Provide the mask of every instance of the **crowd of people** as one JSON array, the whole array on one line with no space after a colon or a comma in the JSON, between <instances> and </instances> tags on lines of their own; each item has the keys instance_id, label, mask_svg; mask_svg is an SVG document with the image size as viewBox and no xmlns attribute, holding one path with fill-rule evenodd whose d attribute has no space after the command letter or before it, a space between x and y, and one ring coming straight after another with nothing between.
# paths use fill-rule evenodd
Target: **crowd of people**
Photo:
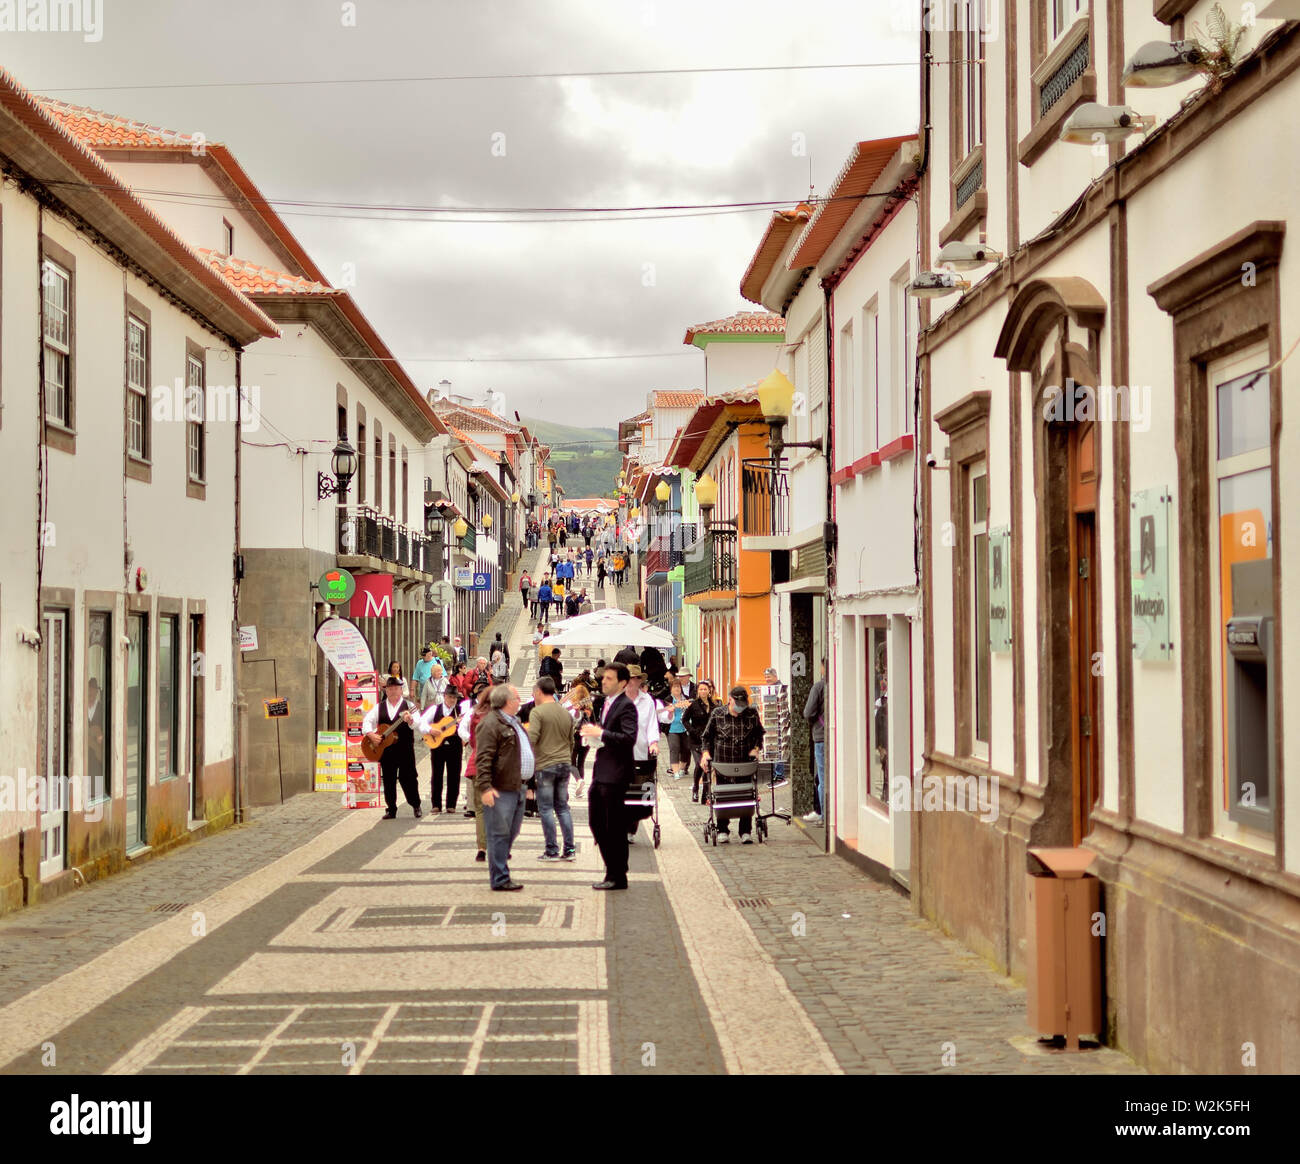
<instances>
[{"instance_id":1,"label":"crowd of people","mask_svg":"<svg viewBox=\"0 0 1300 1164\"><path fill-rule=\"evenodd\" d=\"M541 820L544 843L541 861L571 861L576 855L569 796L588 797L591 830L606 864L605 877L592 888L610 890L627 888L628 845L635 844L639 822L652 812L649 803L628 806L628 789L656 778L661 738L667 737L668 774L676 780L692 774L692 801L708 801L712 764L742 762L760 755L764 727L745 687L734 686L723 703L707 678L697 681L689 667L651 646L639 651L630 645L565 683L559 649L542 643L544 626L535 637L543 662L527 701L508 681L509 649L498 634L488 653L471 662L457 638L451 645L451 674L426 648L408 681L398 661L392 661L384 678L384 698L367 716L362 730L377 744L389 730L396 737L380 758L387 820L396 818L398 785L418 818L422 813L414 743L417 732L430 743L429 788L432 814L456 812L462 779L469 784L462 812L476 821L477 861L487 864L492 889L507 891L523 888L510 872L510 851L530 803ZM752 815L738 820L741 843L752 841ZM729 821L719 821L719 842L729 840ZM596 752L588 781L587 759Z\"/></svg>"}]
</instances>

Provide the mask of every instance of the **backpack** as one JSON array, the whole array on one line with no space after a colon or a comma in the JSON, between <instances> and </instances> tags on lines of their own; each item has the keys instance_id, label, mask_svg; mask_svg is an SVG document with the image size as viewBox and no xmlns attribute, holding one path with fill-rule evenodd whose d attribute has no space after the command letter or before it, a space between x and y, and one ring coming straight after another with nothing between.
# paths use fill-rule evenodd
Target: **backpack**
<instances>
[{"instance_id":1,"label":"backpack","mask_svg":"<svg viewBox=\"0 0 1300 1164\"><path fill-rule=\"evenodd\" d=\"M491 671L494 678L500 680L508 678L509 666L504 657L500 657L493 663Z\"/></svg>"}]
</instances>

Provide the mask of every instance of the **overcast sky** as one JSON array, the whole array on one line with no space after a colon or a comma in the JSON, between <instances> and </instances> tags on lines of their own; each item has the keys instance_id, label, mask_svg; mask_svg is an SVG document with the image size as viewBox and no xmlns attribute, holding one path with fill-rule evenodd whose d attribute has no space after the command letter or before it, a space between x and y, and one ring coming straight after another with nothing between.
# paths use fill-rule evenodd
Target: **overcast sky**
<instances>
[{"instance_id":1,"label":"overcast sky","mask_svg":"<svg viewBox=\"0 0 1300 1164\"><path fill-rule=\"evenodd\" d=\"M503 208L653 206L800 199L810 186L824 194L855 141L916 132L918 98L917 36L893 27L902 0L654 0L435 0L222 0L104 0L104 33L97 44L73 34L0 33L2 63L32 90L228 144L268 197L342 203ZM445 377L460 391L500 390L510 409L575 425L609 425L642 409L649 388L703 387L703 355L681 344L686 327L750 308L737 289L771 211L639 221L539 222L536 214L527 223L361 220L359 211L330 206L284 217L332 282L354 263L357 300L419 385L429 388ZM853 63L907 61L908 67L621 77L373 82L374 78ZM561 362L553 357L625 354L644 358ZM330 84L268 86L256 82L308 80ZM241 82L238 86L152 88L212 82ZM804 135L807 157L792 150L795 134Z\"/></svg>"}]
</instances>

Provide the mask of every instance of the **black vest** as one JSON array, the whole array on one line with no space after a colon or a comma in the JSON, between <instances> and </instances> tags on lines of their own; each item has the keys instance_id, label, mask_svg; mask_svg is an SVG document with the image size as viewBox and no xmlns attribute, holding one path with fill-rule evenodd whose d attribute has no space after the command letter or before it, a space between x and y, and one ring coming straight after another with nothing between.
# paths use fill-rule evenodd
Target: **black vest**
<instances>
[{"instance_id":1,"label":"black vest","mask_svg":"<svg viewBox=\"0 0 1300 1164\"><path fill-rule=\"evenodd\" d=\"M414 765L414 734L411 726L403 722L391 733L396 736L396 741L388 745L383 755L383 759L395 763L408 760ZM389 706L386 697L379 704L378 726L382 728L393 722L388 713ZM408 700L403 700L398 712L408 709L415 710Z\"/></svg>"}]
</instances>

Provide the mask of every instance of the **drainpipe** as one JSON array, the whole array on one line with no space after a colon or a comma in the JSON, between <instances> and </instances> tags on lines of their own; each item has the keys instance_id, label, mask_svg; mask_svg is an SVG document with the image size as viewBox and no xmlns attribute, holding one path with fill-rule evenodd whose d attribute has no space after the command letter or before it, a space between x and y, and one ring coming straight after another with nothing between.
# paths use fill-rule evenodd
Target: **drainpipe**
<instances>
[{"instance_id":1,"label":"drainpipe","mask_svg":"<svg viewBox=\"0 0 1300 1164\"><path fill-rule=\"evenodd\" d=\"M836 494L832 480L834 469L834 321L832 288L823 281L827 384L826 465L827 512L832 528L836 528ZM827 538L827 611L826 628L830 660L827 679L833 689L837 663L837 636L832 633L834 609L834 582L838 543L838 535L833 542ZM833 791L830 779L823 782L823 809L825 829L824 850L828 854L834 851L834 829L837 822L837 813L831 805L838 790L838 778ZM839 699L829 701L832 710L830 739L838 746L837 722ZM834 760L833 754L825 760L828 771L835 771L838 777L838 769L830 767Z\"/></svg>"},{"instance_id":2,"label":"drainpipe","mask_svg":"<svg viewBox=\"0 0 1300 1164\"><path fill-rule=\"evenodd\" d=\"M232 745L233 775L233 819L236 824L244 822L245 798L242 791L244 782L242 736L244 730L246 705L243 698L242 653L238 648L239 606L240 577L236 576L234 583L231 641L236 647L232 667ZM242 348L235 348L236 397L237 403L235 423L234 532L234 546L237 563L241 548L242 416L245 405L242 392Z\"/></svg>"}]
</instances>

